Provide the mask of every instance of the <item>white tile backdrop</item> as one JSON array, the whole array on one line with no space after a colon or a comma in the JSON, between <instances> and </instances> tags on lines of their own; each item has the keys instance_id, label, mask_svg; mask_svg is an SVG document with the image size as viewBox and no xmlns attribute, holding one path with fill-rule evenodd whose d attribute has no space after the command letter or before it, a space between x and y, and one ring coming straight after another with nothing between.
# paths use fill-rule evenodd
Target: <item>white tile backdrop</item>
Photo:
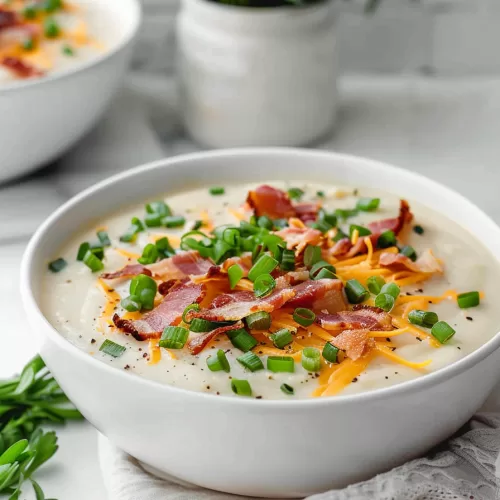
<instances>
[{"instance_id":1,"label":"white tile backdrop","mask_svg":"<svg viewBox=\"0 0 500 500\"><path fill-rule=\"evenodd\" d=\"M500 73L500 0L383 0L380 9L372 16L364 16L363 11L363 0L336 0L340 14L339 28L341 65L346 72L357 73L419 73L452 76L492 74ZM136 65L148 64L148 69L155 71L172 69L174 62L175 39L173 31L175 17L180 0L143 0L145 7L145 21L137 50Z\"/></svg>"}]
</instances>

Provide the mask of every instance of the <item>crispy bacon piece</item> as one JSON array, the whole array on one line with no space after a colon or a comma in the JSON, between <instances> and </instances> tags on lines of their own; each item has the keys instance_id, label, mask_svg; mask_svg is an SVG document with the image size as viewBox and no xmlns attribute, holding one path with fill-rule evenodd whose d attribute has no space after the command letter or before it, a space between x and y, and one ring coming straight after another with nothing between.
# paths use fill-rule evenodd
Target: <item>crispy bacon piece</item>
<instances>
[{"instance_id":1,"label":"crispy bacon piece","mask_svg":"<svg viewBox=\"0 0 500 500\"><path fill-rule=\"evenodd\" d=\"M136 276L140 274L144 274L148 276L152 276L151 271L145 266L141 264L131 264L127 265L122 269L112 273L103 273L100 278L108 280L120 278L131 277Z\"/></svg>"},{"instance_id":2,"label":"crispy bacon piece","mask_svg":"<svg viewBox=\"0 0 500 500\"><path fill-rule=\"evenodd\" d=\"M295 212L295 216L304 222L315 221L320 207L318 203L299 203L294 205Z\"/></svg>"},{"instance_id":3,"label":"crispy bacon piece","mask_svg":"<svg viewBox=\"0 0 500 500\"><path fill-rule=\"evenodd\" d=\"M159 305L151 311L147 313L139 320L127 320L121 319L116 313L113 317L113 321L116 327L130 334L138 340L156 339L160 338L164 329L168 326L174 325L178 323L186 307L191 304L201 302L205 296L206 290L204 285L200 284L187 283L172 287L167 295Z\"/></svg>"},{"instance_id":4,"label":"crispy bacon piece","mask_svg":"<svg viewBox=\"0 0 500 500\"><path fill-rule=\"evenodd\" d=\"M15 26L19 23L19 16L15 12L10 10L6 10L0 7L0 31L4 29L9 28Z\"/></svg>"},{"instance_id":5,"label":"crispy bacon piece","mask_svg":"<svg viewBox=\"0 0 500 500\"><path fill-rule=\"evenodd\" d=\"M196 317L215 322L226 321L237 321L257 311L265 311L270 312L280 308L295 295L295 291L291 288L276 290L268 296L257 300L252 292L244 291L239 291L220 295L213 300L209 308L198 312L192 312L191 317Z\"/></svg>"},{"instance_id":6,"label":"crispy bacon piece","mask_svg":"<svg viewBox=\"0 0 500 500\"><path fill-rule=\"evenodd\" d=\"M212 340L217 336L223 333L233 330L239 329L244 327L244 325L240 320L236 323L229 325L223 326L209 332L201 334L196 337L191 338L186 345L193 355L199 354L209 343Z\"/></svg>"},{"instance_id":7,"label":"crispy bacon piece","mask_svg":"<svg viewBox=\"0 0 500 500\"><path fill-rule=\"evenodd\" d=\"M317 310L325 310L331 313L336 313L340 311L344 311L347 307L347 301L345 296L343 284L341 280L331 279L322 279L318 280L309 280L294 287L295 297L288 301L287 306L294 307L305 307Z\"/></svg>"},{"instance_id":8,"label":"crispy bacon piece","mask_svg":"<svg viewBox=\"0 0 500 500\"><path fill-rule=\"evenodd\" d=\"M330 341L331 344L345 352L346 356L355 361L363 355L369 346L374 344L374 340L369 338L369 330L365 329L356 329L354 330L346 330L341 333Z\"/></svg>"},{"instance_id":9,"label":"crispy bacon piece","mask_svg":"<svg viewBox=\"0 0 500 500\"><path fill-rule=\"evenodd\" d=\"M163 279L182 279L189 276L199 276L208 273L214 265L210 260L201 257L197 251L188 251L179 253L167 259L162 260L157 263L148 266L148 269L152 272L154 276Z\"/></svg>"},{"instance_id":10,"label":"crispy bacon piece","mask_svg":"<svg viewBox=\"0 0 500 500\"><path fill-rule=\"evenodd\" d=\"M4 57L0 62L0 64L13 72L17 77L22 78L28 78L32 77L43 76L44 72L31 65L20 59L15 57Z\"/></svg>"},{"instance_id":11,"label":"crispy bacon piece","mask_svg":"<svg viewBox=\"0 0 500 500\"><path fill-rule=\"evenodd\" d=\"M309 280L309 272L306 268L302 268L295 271L292 271L277 277L276 280L276 288L281 289L286 288L290 286L296 285L302 282Z\"/></svg>"},{"instance_id":12,"label":"crispy bacon piece","mask_svg":"<svg viewBox=\"0 0 500 500\"><path fill-rule=\"evenodd\" d=\"M227 273L227 271L231 266L236 264L240 266L244 273L244 277L246 277L253 264L252 261L252 256L251 252L246 252L241 255L237 257L231 257L227 259L223 262L221 267L223 271Z\"/></svg>"},{"instance_id":13,"label":"crispy bacon piece","mask_svg":"<svg viewBox=\"0 0 500 500\"><path fill-rule=\"evenodd\" d=\"M285 241L289 250L295 249L296 253L299 254L305 249L307 245L319 245L323 240L323 236L320 231L312 228L306 228L288 227L274 233Z\"/></svg>"},{"instance_id":14,"label":"crispy bacon piece","mask_svg":"<svg viewBox=\"0 0 500 500\"><path fill-rule=\"evenodd\" d=\"M351 248L352 246L351 242L349 238L343 238L338 241L335 244L329 251L328 253L332 256L337 256L346 254Z\"/></svg>"},{"instance_id":15,"label":"crispy bacon piece","mask_svg":"<svg viewBox=\"0 0 500 500\"><path fill-rule=\"evenodd\" d=\"M430 249L428 249L420 255L420 257L414 262L406 256L401 254L383 253L380 255L379 264L384 267L389 267L393 269L403 270L407 269L414 272L427 273L443 273L443 268L441 262L435 257Z\"/></svg>"},{"instance_id":16,"label":"crispy bacon piece","mask_svg":"<svg viewBox=\"0 0 500 500\"><path fill-rule=\"evenodd\" d=\"M332 314L323 313L323 312L317 314L316 321L322 328L329 330L363 330L361 329L374 330L389 331L393 329L391 316L381 309L371 306L357 305L350 311L346 310L337 312Z\"/></svg>"}]
</instances>

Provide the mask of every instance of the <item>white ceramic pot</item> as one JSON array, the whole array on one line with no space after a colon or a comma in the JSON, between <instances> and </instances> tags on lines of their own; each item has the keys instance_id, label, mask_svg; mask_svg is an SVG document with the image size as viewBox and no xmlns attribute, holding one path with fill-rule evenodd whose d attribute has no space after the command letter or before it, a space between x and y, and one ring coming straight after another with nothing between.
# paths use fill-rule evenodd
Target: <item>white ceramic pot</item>
<instances>
[{"instance_id":1,"label":"white ceramic pot","mask_svg":"<svg viewBox=\"0 0 500 500\"><path fill-rule=\"evenodd\" d=\"M337 106L335 12L330 0L306 8L250 8L220 4L205 0L183 0L177 27L181 110L186 128L197 142L213 147L254 146L292 146L309 144L329 132L334 124Z\"/></svg>"},{"instance_id":2,"label":"white ceramic pot","mask_svg":"<svg viewBox=\"0 0 500 500\"><path fill-rule=\"evenodd\" d=\"M89 421L115 444L150 467L202 486L238 494L268 497L300 497L365 479L421 454L459 429L485 400L500 376L500 334L495 336L475 352L443 369L395 386L358 394L306 400L262 400L228 397L188 391L154 382L101 362L71 344L51 326L40 310L41 284L47 265L76 230L134 203L193 185L205 186L228 182L262 181L287 178L385 189L421 203L459 223L500 259L500 228L480 210L457 193L416 174L369 160L325 152L275 149L257 149L202 153L164 160L120 174L85 191L67 203L44 223L30 242L22 264L21 291L26 313L34 333L39 337L42 356L64 390Z\"/></svg>"},{"instance_id":3,"label":"white ceramic pot","mask_svg":"<svg viewBox=\"0 0 500 500\"><path fill-rule=\"evenodd\" d=\"M87 8L90 20L98 29L104 43L109 49L94 59L76 66L72 69L37 79L23 80L0 86L0 182L15 177L42 166L55 159L69 148L89 130L101 116L121 81L126 70L132 51L133 41L141 21L141 10L139 0L79 0L78 4Z\"/></svg>"}]
</instances>

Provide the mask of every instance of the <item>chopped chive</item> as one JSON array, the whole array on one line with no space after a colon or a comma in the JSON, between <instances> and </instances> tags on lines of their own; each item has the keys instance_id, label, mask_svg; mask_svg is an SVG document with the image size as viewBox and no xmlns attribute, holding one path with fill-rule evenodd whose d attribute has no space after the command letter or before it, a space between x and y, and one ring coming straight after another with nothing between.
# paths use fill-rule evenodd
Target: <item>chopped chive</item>
<instances>
[{"instance_id":1,"label":"chopped chive","mask_svg":"<svg viewBox=\"0 0 500 500\"><path fill-rule=\"evenodd\" d=\"M240 231L242 235L242 236L246 237L247 236L254 235L260 232L260 230L255 226L257 225L252 224L249 222L243 220L241 221L240 222Z\"/></svg>"},{"instance_id":2,"label":"chopped chive","mask_svg":"<svg viewBox=\"0 0 500 500\"><path fill-rule=\"evenodd\" d=\"M257 223L258 226L264 229L271 230L274 228L274 224L272 220L268 217L266 216L262 216L258 218Z\"/></svg>"},{"instance_id":3,"label":"chopped chive","mask_svg":"<svg viewBox=\"0 0 500 500\"><path fill-rule=\"evenodd\" d=\"M161 338L159 342L159 346L164 348L173 349L182 349L187 341L189 335L189 331L185 328L181 327L169 326L164 329L164 330Z\"/></svg>"},{"instance_id":4,"label":"chopped chive","mask_svg":"<svg viewBox=\"0 0 500 500\"><path fill-rule=\"evenodd\" d=\"M55 19L48 17L50 18L45 19L44 24L44 33L47 38L54 38L58 37L61 31L59 25L56 21Z\"/></svg>"},{"instance_id":5,"label":"chopped chive","mask_svg":"<svg viewBox=\"0 0 500 500\"><path fill-rule=\"evenodd\" d=\"M313 347L305 347L302 351L302 356L301 360L303 368L309 372L317 372L320 370L321 366L320 351Z\"/></svg>"},{"instance_id":6,"label":"chopped chive","mask_svg":"<svg viewBox=\"0 0 500 500\"><path fill-rule=\"evenodd\" d=\"M239 230L235 228L228 228L223 231L222 238L224 242L225 242L232 247L240 248L239 247L241 242L241 238Z\"/></svg>"},{"instance_id":7,"label":"chopped chive","mask_svg":"<svg viewBox=\"0 0 500 500\"><path fill-rule=\"evenodd\" d=\"M107 247L111 246L111 241L107 232L103 230L97 232L97 236L99 240L103 247Z\"/></svg>"},{"instance_id":8,"label":"chopped chive","mask_svg":"<svg viewBox=\"0 0 500 500\"><path fill-rule=\"evenodd\" d=\"M328 279L337 279L337 276L330 270L326 268L322 268L315 276L313 279L315 280Z\"/></svg>"},{"instance_id":9,"label":"chopped chive","mask_svg":"<svg viewBox=\"0 0 500 500\"><path fill-rule=\"evenodd\" d=\"M103 343L101 345L99 349L99 351L104 352L104 353L116 358L121 356L126 350L127 349L123 346L114 342L109 339L105 339Z\"/></svg>"},{"instance_id":10,"label":"chopped chive","mask_svg":"<svg viewBox=\"0 0 500 500\"><path fill-rule=\"evenodd\" d=\"M249 329L256 330L261 330L261 331L270 329L271 323L271 316L268 312L262 311L257 312L253 313L246 317L245 321Z\"/></svg>"},{"instance_id":11,"label":"chopped chive","mask_svg":"<svg viewBox=\"0 0 500 500\"><path fill-rule=\"evenodd\" d=\"M244 272L242 268L238 264L234 264L228 268L228 277L230 285L231 290L235 288L239 281L243 278Z\"/></svg>"},{"instance_id":12,"label":"chopped chive","mask_svg":"<svg viewBox=\"0 0 500 500\"><path fill-rule=\"evenodd\" d=\"M303 190L299 188L291 187L293 188L288 189L288 195L290 199L300 201L304 194L305 194Z\"/></svg>"},{"instance_id":13,"label":"chopped chive","mask_svg":"<svg viewBox=\"0 0 500 500\"><path fill-rule=\"evenodd\" d=\"M322 209L320 209L318 215L318 219L327 223L332 227L336 226L338 221L336 216L334 212L329 212L325 211L322 207Z\"/></svg>"},{"instance_id":14,"label":"chopped chive","mask_svg":"<svg viewBox=\"0 0 500 500\"><path fill-rule=\"evenodd\" d=\"M321 260L321 249L319 246L307 245L304 252L304 264L305 266L310 267L317 263L317 262Z\"/></svg>"},{"instance_id":15,"label":"chopped chive","mask_svg":"<svg viewBox=\"0 0 500 500\"><path fill-rule=\"evenodd\" d=\"M197 333L201 333L208 332L213 330L218 327L217 326L216 324L207 320L200 318L193 318L191 322L189 323L190 327L190 331Z\"/></svg>"},{"instance_id":16,"label":"chopped chive","mask_svg":"<svg viewBox=\"0 0 500 500\"><path fill-rule=\"evenodd\" d=\"M167 237L163 237L156 241L155 245L160 255L165 257L169 257L175 255L175 251L172 246L171 246Z\"/></svg>"},{"instance_id":17,"label":"chopped chive","mask_svg":"<svg viewBox=\"0 0 500 500\"><path fill-rule=\"evenodd\" d=\"M75 55L75 51L74 50L71 46L67 45L65 45L62 49L62 53L67 56L71 57Z\"/></svg>"},{"instance_id":18,"label":"chopped chive","mask_svg":"<svg viewBox=\"0 0 500 500\"><path fill-rule=\"evenodd\" d=\"M400 251L401 254L404 255L412 260L413 262L417 260L417 255L415 250L412 246L408 245L405 245Z\"/></svg>"},{"instance_id":19,"label":"chopped chive","mask_svg":"<svg viewBox=\"0 0 500 500\"><path fill-rule=\"evenodd\" d=\"M143 309L149 310L153 309L154 305L154 301L157 291L157 286L156 281L152 278L144 274L140 274L132 278L129 289L130 295L134 295L138 297L142 305Z\"/></svg>"},{"instance_id":20,"label":"chopped chive","mask_svg":"<svg viewBox=\"0 0 500 500\"><path fill-rule=\"evenodd\" d=\"M332 239L334 242L337 242L343 239L349 238L348 237L348 235L344 233L341 229L337 229L337 233L335 235Z\"/></svg>"},{"instance_id":21,"label":"chopped chive","mask_svg":"<svg viewBox=\"0 0 500 500\"><path fill-rule=\"evenodd\" d=\"M397 241L395 233L391 230L387 230L380 234L377 241L377 247L380 248L388 248L397 244Z\"/></svg>"},{"instance_id":22,"label":"chopped chive","mask_svg":"<svg viewBox=\"0 0 500 500\"><path fill-rule=\"evenodd\" d=\"M225 189L224 187L216 186L215 187L211 187L209 190L209 193L214 196L222 195L225 194Z\"/></svg>"},{"instance_id":23,"label":"chopped chive","mask_svg":"<svg viewBox=\"0 0 500 500\"><path fill-rule=\"evenodd\" d=\"M198 230L202 227L203 227L204 222L200 220L196 220L193 225L192 230Z\"/></svg>"},{"instance_id":24,"label":"chopped chive","mask_svg":"<svg viewBox=\"0 0 500 500\"><path fill-rule=\"evenodd\" d=\"M155 244L150 243L145 246L143 250L142 255L138 260L139 264L147 265L155 263L159 257L159 253L157 248Z\"/></svg>"},{"instance_id":25,"label":"chopped chive","mask_svg":"<svg viewBox=\"0 0 500 500\"><path fill-rule=\"evenodd\" d=\"M144 218L144 222L147 227L158 227L162 226L162 220L164 216L158 213L147 213L145 217Z\"/></svg>"},{"instance_id":26,"label":"chopped chive","mask_svg":"<svg viewBox=\"0 0 500 500\"><path fill-rule=\"evenodd\" d=\"M446 343L456 332L449 324L443 321L439 321L433 325L431 330L431 334L442 344Z\"/></svg>"},{"instance_id":27,"label":"chopped chive","mask_svg":"<svg viewBox=\"0 0 500 500\"><path fill-rule=\"evenodd\" d=\"M104 248L99 244L91 244L90 247L91 252L95 255L98 259L103 260L104 256Z\"/></svg>"},{"instance_id":28,"label":"chopped chive","mask_svg":"<svg viewBox=\"0 0 500 500\"><path fill-rule=\"evenodd\" d=\"M232 379L231 382L231 388L234 393L240 396L251 396L252 394L252 390L250 384L247 380L242 380Z\"/></svg>"},{"instance_id":29,"label":"chopped chive","mask_svg":"<svg viewBox=\"0 0 500 500\"><path fill-rule=\"evenodd\" d=\"M293 250L284 249L282 255L281 264L280 266L283 271L291 271L295 270L295 254Z\"/></svg>"},{"instance_id":30,"label":"chopped chive","mask_svg":"<svg viewBox=\"0 0 500 500\"><path fill-rule=\"evenodd\" d=\"M237 361L244 367L252 372L263 370L264 366L259 356L250 351L249 351L238 357L237 356Z\"/></svg>"},{"instance_id":31,"label":"chopped chive","mask_svg":"<svg viewBox=\"0 0 500 500\"><path fill-rule=\"evenodd\" d=\"M378 295L381 291L382 288L385 284L386 283L384 278L380 276L370 276L367 280L367 286L369 291L375 295Z\"/></svg>"},{"instance_id":32,"label":"chopped chive","mask_svg":"<svg viewBox=\"0 0 500 500\"><path fill-rule=\"evenodd\" d=\"M349 235L352 239L352 236L355 230L357 230L360 237L368 236L372 234L370 230L369 229L359 225L351 224L349 230Z\"/></svg>"},{"instance_id":33,"label":"chopped chive","mask_svg":"<svg viewBox=\"0 0 500 500\"><path fill-rule=\"evenodd\" d=\"M252 267L248 273L248 280L255 282L258 277L262 275L270 274L279 264L277 260L270 256L266 254L262 254L255 263Z\"/></svg>"},{"instance_id":34,"label":"chopped chive","mask_svg":"<svg viewBox=\"0 0 500 500\"><path fill-rule=\"evenodd\" d=\"M306 308L296 308L293 313L293 320L297 323L304 327L309 326L315 322L316 317L315 313L311 310Z\"/></svg>"},{"instance_id":35,"label":"chopped chive","mask_svg":"<svg viewBox=\"0 0 500 500\"><path fill-rule=\"evenodd\" d=\"M313 228L318 230L323 234L327 232L333 228L333 226L324 220L319 220L317 221L310 226Z\"/></svg>"},{"instance_id":36,"label":"chopped chive","mask_svg":"<svg viewBox=\"0 0 500 500\"><path fill-rule=\"evenodd\" d=\"M229 244L222 240L218 239L213 246L213 252L212 257L216 264L219 264L225 260L225 259L234 254L234 250Z\"/></svg>"},{"instance_id":37,"label":"chopped chive","mask_svg":"<svg viewBox=\"0 0 500 500\"><path fill-rule=\"evenodd\" d=\"M35 47L35 42L33 38L27 38L22 44L24 50L27 51L32 51Z\"/></svg>"},{"instance_id":38,"label":"chopped chive","mask_svg":"<svg viewBox=\"0 0 500 500\"><path fill-rule=\"evenodd\" d=\"M131 243L135 241L138 233L144 231L144 226L140 220L136 217L132 217L131 224L127 230L125 234L120 237L120 241L128 243Z\"/></svg>"},{"instance_id":39,"label":"chopped chive","mask_svg":"<svg viewBox=\"0 0 500 500\"><path fill-rule=\"evenodd\" d=\"M162 219L162 223L165 227L169 228L173 228L185 226L186 220L183 216L166 216Z\"/></svg>"},{"instance_id":40,"label":"chopped chive","mask_svg":"<svg viewBox=\"0 0 500 500\"><path fill-rule=\"evenodd\" d=\"M208 368L212 371L224 371L229 374L230 370L230 365L228 361L225 353L223 350L219 349L216 354L217 355L212 355L207 358L206 361Z\"/></svg>"},{"instance_id":41,"label":"chopped chive","mask_svg":"<svg viewBox=\"0 0 500 500\"><path fill-rule=\"evenodd\" d=\"M285 346L293 342L293 338L291 332L287 329L284 328L277 331L269 337L273 342L274 346L280 349L284 349Z\"/></svg>"},{"instance_id":42,"label":"chopped chive","mask_svg":"<svg viewBox=\"0 0 500 500\"><path fill-rule=\"evenodd\" d=\"M438 322L438 315L433 312L429 312L421 310L412 310L408 315L408 319L410 323L428 328L430 328Z\"/></svg>"},{"instance_id":43,"label":"chopped chive","mask_svg":"<svg viewBox=\"0 0 500 500\"><path fill-rule=\"evenodd\" d=\"M247 352L254 348L258 344L257 340L244 329L239 329L227 332L227 335L234 346L244 352Z\"/></svg>"},{"instance_id":44,"label":"chopped chive","mask_svg":"<svg viewBox=\"0 0 500 500\"><path fill-rule=\"evenodd\" d=\"M424 230L422 226L418 225L416 225L413 227L413 231L417 234L420 235L424 234Z\"/></svg>"},{"instance_id":45,"label":"chopped chive","mask_svg":"<svg viewBox=\"0 0 500 500\"><path fill-rule=\"evenodd\" d=\"M34 5L29 5L23 9L23 15L25 18L26 19L32 20L36 18L37 16L37 10Z\"/></svg>"},{"instance_id":46,"label":"chopped chive","mask_svg":"<svg viewBox=\"0 0 500 500\"><path fill-rule=\"evenodd\" d=\"M357 209L336 209L335 211L335 215L339 218L345 220L351 217L354 217L359 214Z\"/></svg>"},{"instance_id":47,"label":"chopped chive","mask_svg":"<svg viewBox=\"0 0 500 500\"><path fill-rule=\"evenodd\" d=\"M377 210L380 204L380 198L362 198L357 201L357 203L356 208L361 211L367 212L371 212Z\"/></svg>"},{"instance_id":48,"label":"chopped chive","mask_svg":"<svg viewBox=\"0 0 500 500\"><path fill-rule=\"evenodd\" d=\"M294 391L293 387L285 383L283 383L280 387L281 391L287 395L294 395Z\"/></svg>"},{"instance_id":49,"label":"chopped chive","mask_svg":"<svg viewBox=\"0 0 500 500\"><path fill-rule=\"evenodd\" d=\"M464 309L478 306L480 303L480 296L479 292L475 291L470 292L462 293L457 296L457 300L458 306L462 309Z\"/></svg>"},{"instance_id":50,"label":"chopped chive","mask_svg":"<svg viewBox=\"0 0 500 500\"><path fill-rule=\"evenodd\" d=\"M293 373L295 370L295 362L293 358L288 356L268 356L267 361L267 369L275 373Z\"/></svg>"},{"instance_id":51,"label":"chopped chive","mask_svg":"<svg viewBox=\"0 0 500 500\"><path fill-rule=\"evenodd\" d=\"M400 287L394 283L388 283L384 285L383 285L380 292L382 294L388 294L392 296L395 300L399 297L400 293Z\"/></svg>"},{"instance_id":52,"label":"chopped chive","mask_svg":"<svg viewBox=\"0 0 500 500\"><path fill-rule=\"evenodd\" d=\"M90 268L92 272L96 272L100 271L104 269L104 265L102 261L95 255L91 249L88 249L82 260L85 265Z\"/></svg>"},{"instance_id":53,"label":"chopped chive","mask_svg":"<svg viewBox=\"0 0 500 500\"><path fill-rule=\"evenodd\" d=\"M149 214L157 214L163 217L172 215L172 212L169 206L163 201L159 200L160 201L156 201L146 204L145 209L146 207L146 212Z\"/></svg>"},{"instance_id":54,"label":"chopped chive","mask_svg":"<svg viewBox=\"0 0 500 500\"><path fill-rule=\"evenodd\" d=\"M57 273L64 269L67 265L67 264L66 260L62 258L59 258L49 263L48 266L49 270L53 272L53 273Z\"/></svg>"},{"instance_id":55,"label":"chopped chive","mask_svg":"<svg viewBox=\"0 0 500 500\"><path fill-rule=\"evenodd\" d=\"M84 243L80 244L77 254L77 261L83 261L85 255L90 248L90 244L87 242L82 242Z\"/></svg>"},{"instance_id":56,"label":"chopped chive","mask_svg":"<svg viewBox=\"0 0 500 500\"><path fill-rule=\"evenodd\" d=\"M129 312L136 312L141 310L142 309L142 305L140 301L139 297L138 297L134 295L131 295L121 300L121 306L126 310Z\"/></svg>"},{"instance_id":57,"label":"chopped chive","mask_svg":"<svg viewBox=\"0 0 500 500\"><path fill-rule=\"evenodd\" d=\"M350 303L354 304L358 304L363 302L369 297L369 293L359 281L355 279L351 279L346 282L345 287L345 291L348 299Z\"/></svg>"},{"instance_id":58,"label":"chopped chive","mask_svg":"<svg viewBox=\"0 0 500 500\"><path fill-rule=\"evenodd\" d=\"M315 276L322 270L325 269L331 272L331 274L335 275L336 270L334 266L325 261L321 260L320 260L313 265L310 270L309 275L311 279L320 279Z\"/></svg>"},{"instance_id":59,"label":"chopped chive","mask_svg":"<svg viewBox=\"0 0 500 500\"><path fill-rule=\"evenodd\" d=\"M387 312L390 312L394 306L395 300L395 298L391 295L387 293L379 293L381 294L377 295L374 302L376 307L377 307Z\"/></svg>"},{"instance_id":60,"label":"chopped chive","mask_svg":"<svg viewBox=\"0 0 500 500\"><path fill-rule=\"evenodd\" d=\"M196 303L192 303L194 304L191 304L185 308L182 314L182 321L187 324L191 324L192 320L191 321L188 317L188 313L191 311L199 311L200 309L200 305Z\"/></svg>"},{"instance_id":61,"label":"chopped chive","mask_svg":"<svg viewBox=\"0 0 500 500\"><path fill-rule=\"evenodd\" d=\"M45 0L43 5L43 9L47 12L50 13L61 9L63 6L62 0Z\"/></svg>"},{"instance_id":62,"label":"chopped chive","mask_svg":"<svg viewBox=\"0 0 500 500\"><path fill-rule=\"evenodd\" d=\"M338 357L339 349L331 344L330 342L327 342L324 347L322 353L323 358L327 361L331 363L338 363Z\"/></svg>"},{"instance_id":63,"label":"chopped chive","mask_svg":"<svg viewBox=\"0 0 500 500\"><path fill-rule=\"evenodd\" d=\"M274 289L276 285L276 282L272 276L268 274L262 274L254 281L254 294L256 298L260 298L265 296L271 293Z\"/></svg>"}]
</instances>

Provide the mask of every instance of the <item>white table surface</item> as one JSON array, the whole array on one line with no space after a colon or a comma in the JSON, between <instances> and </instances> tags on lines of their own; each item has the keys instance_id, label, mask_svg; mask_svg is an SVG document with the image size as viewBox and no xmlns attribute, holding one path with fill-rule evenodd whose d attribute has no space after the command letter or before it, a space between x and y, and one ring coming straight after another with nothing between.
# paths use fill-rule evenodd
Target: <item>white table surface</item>
<instances>
[{"instance_id":1,"label":"white table surface","mask_svg":"<svg viewBox=\"0 0 500 500\"><path fill-rule=\"evenodd\" d=\"M396 78L350 77L341 81L342 103L336 133L317 147L373 157L416 171L447 184L468 197L500 223L500 79L470 80L438 80L409 76ZM92 134L56 165L22 181L16 181L0 188L0 309L3 320L0 377L6 377L21 369L23 365L36 351L21 306L17 284L20 260L28 238L46 216L68 198L85 187L110 174L150 160L198 149L182 133L175 115L175 101L172 82L161 77L146 79L133 75L128 84L115 101L107 116ZM73 423L58 430L60 449L55 457L37 476L48 496L64 500L104 500L106 496L98 465L96 431L87 423ZM495 396L486 407L491 410L499 397Z\"/></svg>"}]
</instances>

